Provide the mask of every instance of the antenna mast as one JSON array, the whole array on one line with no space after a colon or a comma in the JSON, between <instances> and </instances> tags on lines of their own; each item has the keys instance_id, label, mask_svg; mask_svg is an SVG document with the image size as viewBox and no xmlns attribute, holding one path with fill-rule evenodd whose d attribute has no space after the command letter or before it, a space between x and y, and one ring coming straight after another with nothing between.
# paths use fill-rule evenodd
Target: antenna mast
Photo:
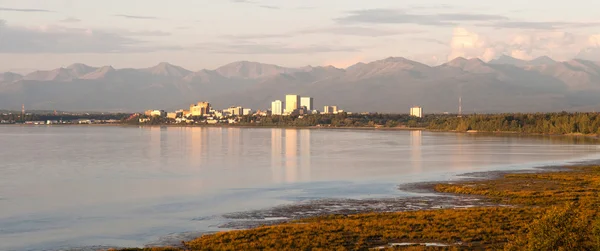
<instances>
[{"instance_id":1,"label":"antenna mast","mask_svg":"<svg viewBox=\"0 0 600 251\"><path fill-rule=\"evenodd\" d=\"M459 107L458 116L461 117L462 117L462 97L463 96L459 97Z\"/></svg>"}]
</instances>

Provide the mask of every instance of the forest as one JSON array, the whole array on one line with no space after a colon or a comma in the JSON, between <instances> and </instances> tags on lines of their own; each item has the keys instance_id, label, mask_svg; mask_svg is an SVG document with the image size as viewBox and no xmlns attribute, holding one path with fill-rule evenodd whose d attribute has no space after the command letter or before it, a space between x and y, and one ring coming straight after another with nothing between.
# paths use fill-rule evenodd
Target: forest
<instances>
[{"instance_id":1,"label":"forest","mask_svg":"<svg viewBox=\"0 0 600 251\"><path fill-rule=\"evenodd\" d=\"M471 115L460 117L443 117L431 118L428 122L427 128L433 130L456 131L463 132L472 130L476 131L493 132L507 132L537 134L554 134L558 135L573 134L600 134L600 115L597 113L569 113L563 112L561 113L512 114Z\"/></svg>"}]
</instances>

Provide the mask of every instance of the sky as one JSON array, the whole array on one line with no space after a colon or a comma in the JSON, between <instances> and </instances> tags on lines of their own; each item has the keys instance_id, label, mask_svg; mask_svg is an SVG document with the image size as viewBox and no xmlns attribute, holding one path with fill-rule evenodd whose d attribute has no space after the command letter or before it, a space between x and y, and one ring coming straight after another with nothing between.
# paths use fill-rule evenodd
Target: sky
<instances>
[{"instance_id":1,"label":"sky","mask_svg":"<svg viewBox=\"0 0 600 251\"><path fill-rule=\"evenodd\" d=\"M83 63L94 66L111 65L116 68L143 68L167 62L192 70L211 69L236 61L246 60L292 67L326 65L346 67L359 62L368 62L389 57L403 57L431 65L439 65L457 57L478 58L487 61L505 55L526 60L545 55L557 60L567 60L578 58L600 61L600 1L588 0L504 0L500 1L460 0L449 1L435 0L293 0L30 0L0 0L0 71L26 72L64 67L74 63Z\"/></svg>"}]
</instances>

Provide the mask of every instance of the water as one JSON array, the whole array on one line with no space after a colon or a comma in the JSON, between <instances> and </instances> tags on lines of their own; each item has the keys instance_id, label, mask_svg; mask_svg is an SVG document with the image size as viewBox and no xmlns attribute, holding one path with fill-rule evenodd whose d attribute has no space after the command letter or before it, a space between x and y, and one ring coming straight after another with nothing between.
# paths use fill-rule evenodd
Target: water
<instances>
[{"instance_id":1,"label":"water","mask_svg":"<svg viewBox=\"0 0 600 251\"><path fill-rule=\"evenodd\" d=\"M0 250L54 250L64 248L97 245L122 246L143 246L169 234L220 230L216 227L222 220L218 216L227 213L265 208L315 198L366 198L408 195L394 188L401 183L450 179L456 174L475 171L520 169L596 158L598 148L593 141L582 138L497 136L409 131L259 129L213 128L79 126L1 126L0 131Z\"/></svg>"}]
</instances>

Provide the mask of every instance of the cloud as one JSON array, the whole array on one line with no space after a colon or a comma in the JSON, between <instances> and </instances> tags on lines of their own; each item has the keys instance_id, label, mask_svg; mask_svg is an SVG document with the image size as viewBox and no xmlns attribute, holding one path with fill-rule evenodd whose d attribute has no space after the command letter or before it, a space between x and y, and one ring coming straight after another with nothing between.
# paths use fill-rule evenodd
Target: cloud
<instances>
[{"instance_id":1,"label":"cloud","mask_svg":"<svg viewBox=\"0 0 600 251\"><path fill-rule=\"evenodd\" d=\"M588 41L589 46L594 47L600 47L600 34L597 34L589 36Z\"/></svg>"},{"instance_id":2,"label":"cloud","mask_svg":"<svg viewBox=\"0 0 600 251\"><path fill-rule=\"evenodd\" d=\"M281 8L281 7L269 5L260 5L259 7L261 8L275 10L280 10Z\"/></svg>"},{"instance_id":3,"label":"cloud","mask_svg":"<svg viewBox=\"0 0 600 251\"><path fill-rule=\"evenodd\" d=\"M488 21L508 20L508 18L503 16L497 15L458 13L430 14L411 14L402 10L384 9L367 9L369 10L350 11L346 17L335 19L337 22L345 24L354 23L387 24L407 24L430 25L442 26L446 25L455 25L459 22Z\"/></svg>"},{"instance_id":4,"label":"cloud","mask_svg":"<svg viewBox=\"0 0 600 251\"><path fill-rule=\"evenodd\" d=\"M509 36L505 39L497 40L493 40L488 36L476 32L470 31L462 27L457 27L453 31L450 47L447 59L451 60L457 57L474 58L479 58L486 61L496 58L502 55L508 55L519 59L528 60L541 56L548 56L560 60L569 60L578 55L583 55L585 51L587 56L595 53L593 49L596 40L594 36L583 36L561 31L540 31L516 33Z\"/></svg>"},{"instance_id":5,"label":"cloud","mask_svg":"<svg viewBox=\"0 0 600 251\"><path fill-rule=\"evenodd\" d=\"M309 29L298 32L304 34L326 34L347 35L356 36L377 37L398 35L407 34L412 34L421 33L424 31L418 30L389 30L373 28L362 27L356 26L344 26L340 27L334 27L314 29Z\"/></svg>"},{"instance_id":6,"label":"cloud","mask_svg":"<svg viewBox=\"0 0 600 251\"><path fill-rule=\"evenodd\" d=\"M589 27L600 26L600 22L544 22L522 21L503 21L490 24L481 24L478 26L483 26L490 27L506 29L521 29L544 30L570 29L575 28L584 28Z\"/></svg>"},{"instance_id":7,"label":"cloud","mask_svg":"<svg viewBox=\"0 0 600 251\"><path fill-rule=\"evenodd\" d=\"M450 9L454 9L458 6L446 4L431 4L429 5L413 5L409 6L409 9L414 10L431 10Z\"/></svg>"},{"instance_id":8,"label":"cloud","mask_svg":"<svg viewBox=\"0 0 600 251\"><path fill-rule=\"evenodd\" d=\"M272 5L259 4L258 2L249 0L231 0L229 1L233 3L246 4L250 4L255 5L260 8L272 10L278 10L282 9L281 7Z\"/></svg>"},{"instance_id":9,"label":"cloud","mask_svg":"<svg viewBox=\"0 0 600 251\"><path fill-rule=\"evenodd\" d=\"M266 55L287 54L310 54L317 53L340 52L356 52L360 51L359 48L354 47L334 46L315 45L301 46L295 46L278 43L260 43L242 42L240 43L234 43L226 45L218 44L208 44L198 46L205 50L210 50L214 53L221 54L262 54Z\"/></svg>"},{"instance_id":10,"label":"cloud","mask_svg":"<svg viewBox=\"0 0 600 251\"><path fill-rule=\"evenodd\" d=\"M415 38L411 40L418 41L427 42L436 44L446 46L448 46L448 43L437 39L431 38Z\"/></svg>"},{"instance_id":11,"label":"cloud","mask_svg":"<svg viewBox=\"0 0 600 251\"><path fill-rule=\"evenodd\" d=\"M156 30L152 30L132 31L128 31L125 30L117 32L119 33L119 34L127 36L141 36L139 37L146 36L170 36L171 34L172 33L161 31Z\"/></svg>"},{"instance_id":12,"label":"cloud","mask_svg":"<svg viewBox=\"0 0 600 251\"><path fill-rule=\"evenodd\" d=\"M132 15L116 14L115 17L121 17L129 19L135 19L152 20L157 20L161 19L159 17L151 16L138 16Z\"/></svg>"},{"instance_id":13,"label":"cloud","mask_svg":"<svg viewBox=\"0 0 600 251\"><path fill-rule=\"evenodd\" d=\"M591 60L596 61L600 61L600 34L593 34L595 35L590 35L587 39L587 45L588 47L580 51L576 56L576 58Z\"/></svg>"},{"instance_id":14,"label":"cloud","mask_svg":"<svg viewBox=\"0 0 600 251\"><path fill-rule=\"evenodd\" d=\"M21 53L25 54L32 53L120 53L147 52L165 50L177 50L182 48L175 46L159 46L151 45L146 41L134 37L138 36L163 35L160 33L149 31L141 31L137 32L125 31L94 30L90 29L70 28L61 26L47 25L35 27L30 27L10 26L0 23L0 53Z\"/></svg>"},{"instance_id":15,"label":"cloud","mask_svg":"<svg viewBox=\"0 0 600 251\"><path fill-rule=\"evenodd\" d=\"M448 56L449 61L453 59L458 57L471 58L480 58L483 60L488 61L494 58L496 55L494 50L490 49L491 47L490 42L485 38L476 33L468 31L467 29L458 27L453 30L453 34L450 45L451 50Z\"/></svg>"},{"instance_id":16,"label":"cloud","mask_svg":"<svg viewBox=\"0 0 600 251\"><path fill-rule=\"evenodd\" d=\"M293 9L298 10L313 10L317 8L314 6L300 6Z\"/></svg>"},{"instance_id":17,"label":"cloud","mask_svg":"<svg viewBox=\"0 0 600 251\"><path fill-rule=\"evenodd\" d=\"M62 20L59 21L61 22L68 23L72 23L81 22L81 20L73 17L70 17L66 18Z\"/></svg>"},{"instance_id":18,"label":"cloud","mask_svg":"<svg viewBox=\"0 0 600 251\"><path fill-rule=\"evenodd\" d=\"M20 12L55 12L50 10L44 9L30 9L12 8L6 8L0 7L0 12L3 11Z\"/></svg>"},{"instance_id":19,"label":"cloud","mask_svg":"<svg viewBox=\"0 0 600 251\"><path fill-rule=\"evenodd\" d=\"M243 40L252 39L286 38L294 37L303 35L318 34L325 34L342 35L351 36L374 37L379 37L399 35L422 33L422 30L394 30L373 28L356 26L336 26L334 27L328 27L311 29L307 29L284 33L274 34L256 34L234 35L227 35L222 37L226 38L241 39Z\"/></svg>"}]
</instances>

